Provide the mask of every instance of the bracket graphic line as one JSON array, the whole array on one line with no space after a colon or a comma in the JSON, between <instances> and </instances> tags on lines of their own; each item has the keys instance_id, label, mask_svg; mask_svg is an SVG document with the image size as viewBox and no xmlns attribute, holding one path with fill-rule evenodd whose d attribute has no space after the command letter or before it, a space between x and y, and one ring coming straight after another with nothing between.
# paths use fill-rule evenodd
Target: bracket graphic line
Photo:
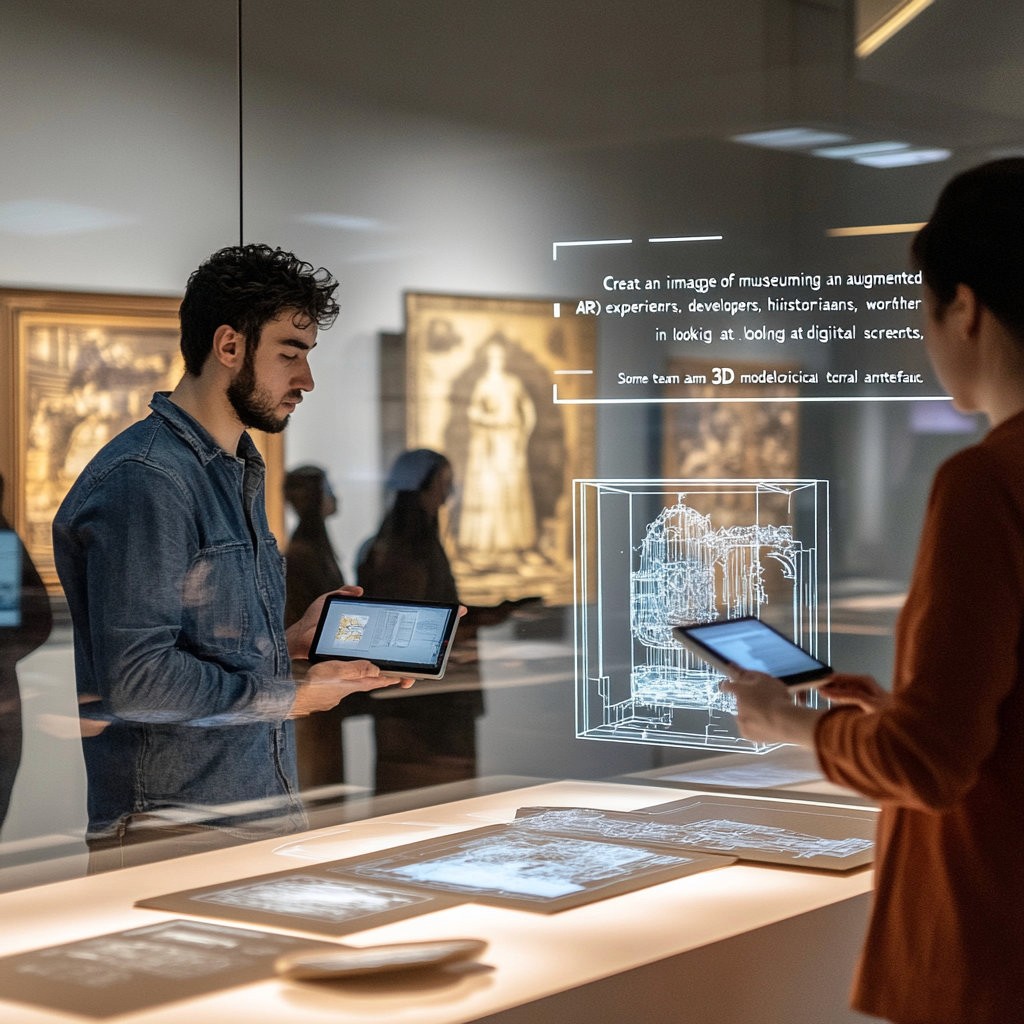
<instances>
[{"instance_id":1,"label":"bracket graphic line","mask_svg":"<svg viewBox=\"0 0 1024 1024\"><path fill-rule=\"evenodd\" d=\"M731 403L735 404L838 402L899 402L952 401L949 395L917 396L784 396L746 397L687 397L667 398L647 397L625 398L595 398L565 399L558 396L558 383L552 385L552 400L554 405L615 405L638 404L696 404Z\"/></svg>"},{"instance_id":2,"label":"bracket graphic line","mask_svg":"<svg viewBox=\"0 0 1024 1024\"><path fill-rule=\"evenodd\" d=\"M559 247L578 247L604 245L625 245L632 244L633 239L609 239L605 240L590 240L572 241L554 242L552 248L553 256L553 260L557 261Z\"/></svg>"}]
</instances>

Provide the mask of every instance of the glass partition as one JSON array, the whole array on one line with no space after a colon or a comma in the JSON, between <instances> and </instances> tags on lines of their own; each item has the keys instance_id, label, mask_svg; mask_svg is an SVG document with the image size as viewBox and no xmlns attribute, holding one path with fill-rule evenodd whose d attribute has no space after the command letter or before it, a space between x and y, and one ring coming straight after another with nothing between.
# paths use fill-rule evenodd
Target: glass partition
<instances>
[{"instance_id":1,"label":"glass partition","mask_svg":"<svg viewBox=\"0 0 1024 1024\"><path fill-rule=\"evenodd\" d=\"M905 590L930 477L941 460L980 435L980 423L952 411L922 352L919 284L907 265L907 244L945 181L961 168L1024 148L1018 39L1024 14L1011 4L933 3L885 38L897 2L730 0L721 3L339 2L144 5L95 0L73 6L45 3L7 15L0 66L9 132L0 174L0 288L168 299L132 314L165 318L201 258L242 238L285 248L338 276L341 313L310 359L317 382L271 457L297 488L327 481L336 503L325 527L342 577L387 597L432 598L429 589L386 592L402 573L376 564L373 540L400 493L424 495L436 477L428 455L395 464L402 451L425 449L444 455L452 487L436 494L437 533L422 537L423 572L450 568L459 599L472 608L442 680L344 701L336 712L298 724L298 757L310 823L317 825L534 777L670 779L691 762L741 757L768 776L774 753L741 742L714 673L689 659L670 634L676 620L752 614L762 616L836 666L889 679L893 624ZM69 624L54 590L55 623L47 643L18 663L24 748L2 839L12 886L83 868L85 796ZM4 512L16 527L28 522L30 432L44 430L47 377L27 388L10 315L3 356L12 384L3 424ZM269 497L283 548L299 524L300 490L287 497L278 474Z\"/></svg>"},{"instance_id":2,"label":"glass partition","mask_svg":"<svg viewBox=\"0 0 1024 1024\"><path fill-rule=\"evenodd\" d=\"M26 555L44 578L53 606L52 623L24 596L21 627L0 627L3 785L13 782L0 836L0 886L11 888L85 871L86 789L69 617L53 571L49 524L57 505L85 461L106 437L145 413L150 391L166 385L168 357L176 351L176 308L185 279L202 254L239 238L237 65L237 17L232 7L188 1L178 6L92 1L74 5L46 0L34 5L5 4L0 42L0 105L4 111L0 185L0 458L4 519L26 542ZM38 640L41 628L46 642L25 655Z\"/></svg>"}]
</instances>

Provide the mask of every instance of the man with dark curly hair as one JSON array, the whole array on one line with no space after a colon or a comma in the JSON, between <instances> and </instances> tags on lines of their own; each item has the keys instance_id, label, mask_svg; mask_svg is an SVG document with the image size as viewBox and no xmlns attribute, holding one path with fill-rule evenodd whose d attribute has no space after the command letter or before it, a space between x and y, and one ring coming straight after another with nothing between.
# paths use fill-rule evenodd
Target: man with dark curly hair
<instances>
[{"instance_id":1,"label":"man with dark curly hair","mask_svg":"<svg viewBox=\"0 0 1024 1024\"><path fill-rule=\"evenodd\" d=\"M268 526L264 503L265 465L245 428L279 433L314 384L308 360L320 329L330 326L338 314L333 276L281 250L254 244L223 249L206 260L190 277L179 312L185 373L173 392L154 395L150 415L109 442L86 467L58 511L53 527L56 564L72 613L89 805L88 839L94 870L153 857L136 845L145 839L175 837L176 845L161 844L160 856L295 830L305 823L297 792L292 718L332 707L348 694L394 683L369 662L328 662L311 666L300 683L292 677L291 658L306 658L323 598L286 630L284 624L285 587L281 556Z\"/></svg>"}]
</instances>

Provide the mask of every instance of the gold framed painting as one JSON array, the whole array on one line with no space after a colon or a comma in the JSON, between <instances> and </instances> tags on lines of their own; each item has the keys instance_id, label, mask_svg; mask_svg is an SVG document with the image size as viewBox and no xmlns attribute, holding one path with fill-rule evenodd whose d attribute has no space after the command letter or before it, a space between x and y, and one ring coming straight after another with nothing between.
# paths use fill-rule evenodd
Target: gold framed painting
<instances>
[{"instance_id":1,"label":"gold framed painting","mask_svg":"<svg viewBox=\"0 0 1024 1024\"><path fill-rule=\"evenodd\" d=\"M182 373L177 312L180 300L173 297L0 289L0 363L3 385L4 413L0 427L0 471L5 479L5 510L51 593L60 593L53 561L51 526L57 508L81 470L105 443L130 424L146 416L153 392L172 389ZM277 534L283 521L282 479L283 449L279 438L255 435L268 464L268 515Z\"/></svg>"},{"instance_id":2,"label":"gold framed painting","mask_svg":"<svg viewBox=\"0 0 1024 1024\"><path fill-rule=\"evenodd\" d=\"M699 478L787 478L797 475L799 419L796 399L799 393L798 385L782 384L734 383L724 390L718 385L687 384L678 395L706 400L692 403L667 403L664 408L665 440L662 469L664 477ZM709 364L689 359L669 360L668 373L682 380L709 375ZM796 369L787 365L733 361L729 362L738 379L746 375L757 376L761 371ZM673 386L666 386L665 397L675 397ZM719 401L724 396L735 401Z\"/></svg>"},{"instance_id":3,"label":"gold framed painting","mask_svg":"<svg viewBox=\"0 0 1024 1024\"><path fill-rule=\"evenodd\" d=\"M462 600L477 605L536 595L555 605L572 601L572 480L592 476L594 464L593 407L572 404L595 366L596 332L594 317L575 316L576 302L434 294L406 293L406 441L409 448L427 447L445 453L455 470L456 490L441 527ZM560 402L553 401L556 382Z\"/></svg>"},{"instance_id":4,"label":"gold framed painting","mask_svg":"<svg viewBox=\"0 0 1024 1024\"><path fill-rule=\"evenodd\" d=\"M707 399L699 402L668 403L664 406L662 468L663 477L726 480L787 479L798 476L799 417L798 402L784 400L799 397L798 385L766 385L736 382L725 390L713 384L688 384L678 392L680 396ZM726 526L743 520L748 514L742 490L721 495L719 513ZM668 372L681 380L710 375L708 363L682 358L669 360ZM761 371L797 369L788 365L733 361L729 361L738 381L745 375L757 376ZM665 388L665 397L674 397L672 385ZM724 394L733 401L720 401Z\"/></svg>"}]
</instances>

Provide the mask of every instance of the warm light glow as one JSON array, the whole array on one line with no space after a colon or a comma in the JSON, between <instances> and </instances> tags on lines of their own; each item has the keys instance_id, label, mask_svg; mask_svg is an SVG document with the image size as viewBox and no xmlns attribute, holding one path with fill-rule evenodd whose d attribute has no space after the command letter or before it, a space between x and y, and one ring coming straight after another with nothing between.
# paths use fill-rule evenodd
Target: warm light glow
<instances>
[{"instance_id":1,"label":"warm light glow","mask_svg":"<svg viewBox=\"0 0 1024 1024\"><path fill-rule=\"evenodd\" d=\"M914 233L924 226L924 222L908 223L834 228L825 230L828 237L845 237L905 233Z\"/></svg>"},{"instance_id":2,"label":"warm light glow","mask_svg":"<svg viewBox=\"0 0 1024 1024\"><path fill-rule=\"evenodd\" d=\"M866 58L881 46L932 3L932 0L906 0L906 2L899 4L884 18L873 26L856 44L855 53L858 58Z\"/></svg>"},{"instance_id":3,"label":"warm light glow","mask_svg":"<svg viewBox=\"0 0 1024 1024\"><path fill-rule=\"evenodd\" d=\"M865 224L859 227L829 227L825 232L830 239L849 239L861 234L911 234L915 231L920 231L925 225L925 221L914 224Z\"/></svg>"}]
</instances>

